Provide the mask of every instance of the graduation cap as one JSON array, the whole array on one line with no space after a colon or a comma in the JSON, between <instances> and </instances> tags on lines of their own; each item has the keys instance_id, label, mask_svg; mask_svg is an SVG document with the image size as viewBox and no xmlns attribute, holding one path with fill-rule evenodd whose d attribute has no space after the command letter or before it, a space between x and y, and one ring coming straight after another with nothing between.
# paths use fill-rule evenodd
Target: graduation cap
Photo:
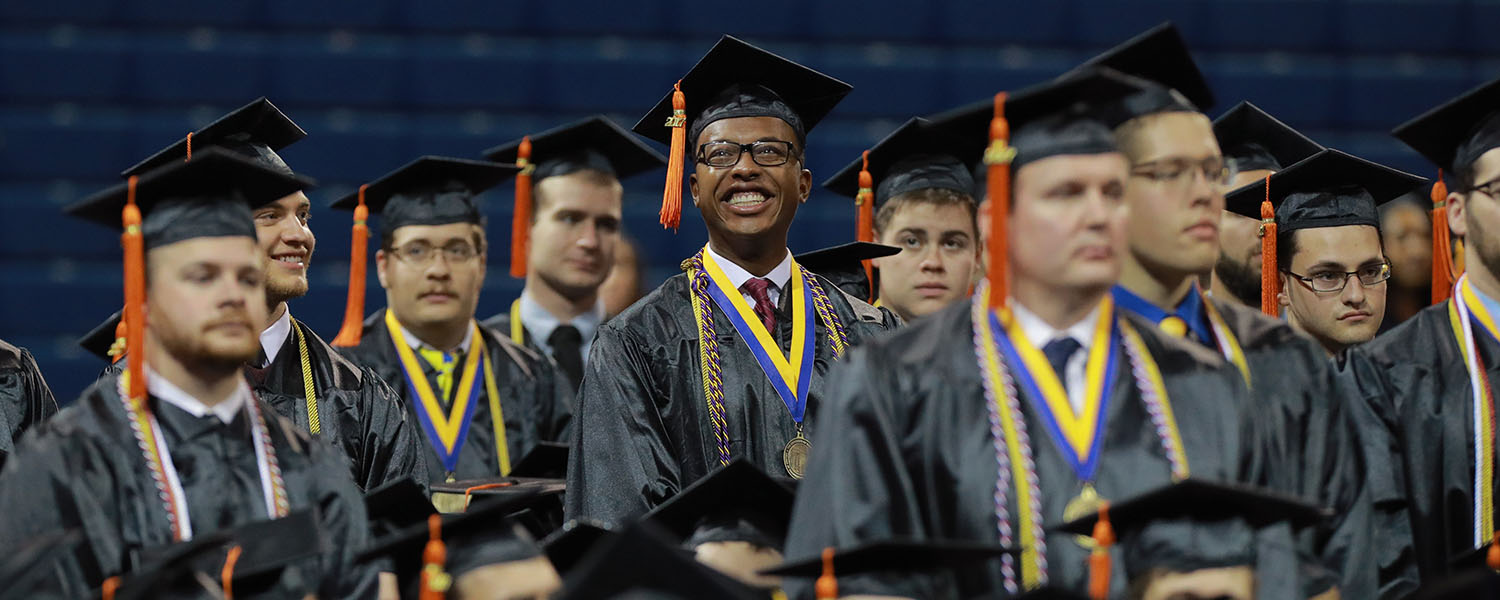
<instances>
[{"instance_id":1,"label":"graduation cap","mask_svg":"<svg viewBox=\"0 0 1500 600\"><path fill-rule=\"evenodd\" d=\"M515 164L523 169L516 179L515 208L513 216L511 275L518 278L526 276L526 252L532 209L532 187L546 178L590 170L620 179L666 165L666 158L605 116L596 115L485 150L483 154L492 161Z\"/></svg>"},{"instance_id":2,"label":"graduation cap","mask_svg":"<svg viewBox=\"0 0 1500 600\"><path fill-rule=\"evenodd\" d=\"M182 140L171 145L122 172L123 177L142 174L157 167L173 162L181 162L191 158L194 150L200 151L209 147L220 147L252 159L284 174L292 174L291 170L275 152L305 137L306 133L265 97L261 97L223 116L196 132L191 132Z\"/></svg>"},{"instance_id":3,"label":"graduation cap","mask_svg":"<svg viewBox=\"0 0 1500 600\"><path fill-rule=\"evenodd\" d=\"M569 454L569 445L564 443L541 441L531 448L511 470L510 475L514 477L525 478L565 479L566 475L567 465Z\"/></svg>"},{"instance_id":4,"label":"graduation cap","mask_svg":"<svg viewBox=\"0 0 1500 600\"><path fill-rule=\"evenodd\" d=\"M365 505L372 535L377 539L414 525L425 522L428 516L437 512L421 485L409 476L385 484L365 494Z\"/></svg>"},{"instance_id":5,"label":"graduation cap","mask_svg":"<svg viewBox=\"0 0 1500 600\"><path fill-rule=\"evenodd\" d=\"M529 498L534 502L541 503L549 498L558 499L566 489L566 483L559 479L507 477L501 477L463 480L435 483L430 486L433 503L441 513L464 512L470 503L476 500L489 498L510 500L511 499Z\"/></svg>"},{"instance_id":6,"label":"graduation cap","mask_svg":"<svg viewBox=\"0 0 1500 600\"><path fill-rule=\"evenodd\" d=\"M1259 170L1278 171L1311 156L1324 149L1321 145L1247 101L1243 101L1213 121L1213 129L1223 155L1234 163L1240 172Z\"/></svg>"},{"instance_id":7,"label":"graduation cap","mask_svg":"<svg viewBox=\"0 0 1500 600\"><path fill-rule=\"evenodd\" d=\"M725 34L632 129L637 133L670 146L667 177L661 216L662 225L675 229L681 220L681 189L687 155L698 143L698 137L707 125L722 119L746 117L775 117L787 123L793 129L798 147L805 149L806 135L853 89L849 84Z\"/></svg>"},{"instance_id":8,"label":"graduation cap","mask_svg":"<svg viewBox=\"0 0 1500 600\"><path fill-rule=\"evenodd\" d=\"M953 154L957 145L940 130L934 129L928 121L919 117L910 119L823 183L823 187L838 194L856 199L858 218L857 240L873 241L873 215L887 200L909 192L926 189L947 189L970 197L974 188L972 169L977 156L964 161Z\"/></svg>"},{"instance_id":9,"label":"graduation cap","mask_svg":"<svg viewBox=\"0 0 1500 600\"><path fill-rule=\"evenodd\" d=\"M122 322L122 311L117 311L104 321L93 328L77 341L78 345L91 354L111 363L117 362L124 354L124 330L119 326Z\"/></svg>"},{"instance_id":10,"label":"graduation cap","mask_svg":"<svg viewBox=\"0 0 1500 600\"><path fill-rule=\"evenodd\" d=\"M760 547L780 551L784 548L786 531L790 523L794 493L783 484L767 475L742 456L700 479L645 515L643 519L659 526L686 547L692 548L704 543L730 541L747 542Z\"/></svg>"},{"instance_id":11,"label":"graduation cap","mask_svg":"<svg viewBox=\"0 0 1500 600\"><path fill-rule=\"evenodd\" d=\"M990 211L990 235L986 241L988 255L987 278L991 287L988 301L991 308L1001 308L1008 295L1007 269L1008 242L1004 234L1009 213L1012 174L1031 162L1055 156L1112 153L1117 151L1112 130L1101 120L1100 107L1139 92L1147 85L1139 79L1106 68L1083 68L1056 80L1028 87L1013 94L1002 92L993 99L970 104L931 117L932 127L954 139L959 159L983 156L983 186L976 185L975 200L990 198L995 209Z\"/></svg>"},{"instance_id":12,"label":"graduation cap","mask_svg":"<svg viewBox=\"0 0 1500 600\"><path fill-rule=\"evenodd\" d=\"M639 522L616 535L607 537L567 575L561 600L644 598L751 600L765 597L764 593L753 589L696 561L692 556L672 543L671 539L649 522Z\"/></svg>"},{"instance_id":13,"label":"graduation cap","mask_svg":"<svg viewBox=\"0 0 1500 600\"><path fill-rule=\"evenodd\" d=\"M379 539L371 547L357 554L356 561L362 563L389 560L403 590L410 590L422 580L423 571L435 570L455 579L465 573L484 566L530 559L544 555L534 538L508 515L524 507L535 493L534 489L530 494L476 501L467 512L447 515L430 515L425 521ZM437 555L430 550L435 547L444 551Z\"/></svg>"},{"instance_id":14,"label":"graduation cap","mask_svg":"<svg viewBox=\"0 0 1500 600\"><path fill-rule=\"evenodd\" d=\"M75 529L42 535L24 542L0 561L0 578L5 584L0 591L0 600L20 600L41 597L45 594L62 590L49 589L57 583L52 579L57 573L53 565L75 550L83 540L83 534Z\"/></svg>"},{"instance_id":15,"label":"graduation cap","mask_svg":"<svg viewBox=\"0 0 1500 600\"><path fill-rule=\"evenodd\" d=\"M1141 78L1155 84L1115 104L1110 117L1112 127L1134 118L1161 112L1201 112L1210 109L1215 102L1214 95L1177 28L1170 22L1164 22L1085 62L1080 68L1105 66L1125 74Z\"/></svg>"},{"instance_id":16,"label":"graduation cap","mask_svg":"<svg viewBox=\"0 0 1500 600\"><path fill-rule=\"evenodd\" d=\"M909 573L978 566L1007 554L1018 554L1019 549L1003 546L965 541L892 539L876 541L845 549L833 549L829 555L788 562L778 567L761 571L765 575L788 577L815 578L825 574L830 567L833 574L844 576L878 573Z\"/></svg>"},{"instance_id":17,"label":"graduation cap","mask_svg":"<svg viewBox=\"0 0 1500 600\"><path fill-rule=\"evenodd\" d=\"M857 241L799 254L794 257L795 262L812 272L828 279L845 292L857 298L866 298L867 302L874 303L878 295L878 274L869 265L869 260L899 254L901 248L871 242Z\"/></svg>"},{"instance_id":18,"label":"graduation cap","mask_svg":"<svg viewBox=\"0 0 1500 600\"><path fill-rule=\"evenodd\" d=\"M469 223L483 227L486 221L474 197L516 174L521 167L490 162L435 156L423 156L332 202L330 208L354 211L349 290L345 315L340 331L331 344L336 347L350 347L358 345L362 331L369 231L367 221L371 210L379 215L387 232L409 225L443 225L455 223Z\"/></svg>"},{"instance_id":19,"label":"graduation cap","mask_svg":"<svg viewBox=\"0 0 1500 600\"><path fill-rule=\"evenodd\" d=\"M542 545L549 559L561 574L565 576L573 570L589 552L616 534L601 524L590 521L573 520L543 540Z\"/></svg>"},{"instance_id":20,"label":"graduation cap","mask_svg":"<svg viewBox=\"0 0 1500 600\"><path fill-rule=\"evenodd\" d=\"M1262 221L1262 309L1266 314L1275 315L1279 309L1277 297L1278 290L1276 238L1278 233L1314 228L1365 225L1379 228L1378 206L1401 197L1422 185L1425 179L1329 148L1271 175L1263 185L1247 185L1226 195L1226 210ZM1273 212L1275 220L1267 222Z\"/></svg>"},{"instance_id":21,"label":"graduation cap","mask_svg":"<svg viewBox=\"0 0 1500 600\"><path fill-rule=\"evenodd\" d=\"M126 600L167 597L200 597L204 591L200 579L205 576L219 587L246 596L276 588L281 583L300 588L298 594L314 590L319 586L312 574L294 570L300 564L317 564L327 542L315 508L293 513L283 518L253 522L149 551L141 567L122 578L114 596L115 600Z\"/></svg>"}]
</instances>

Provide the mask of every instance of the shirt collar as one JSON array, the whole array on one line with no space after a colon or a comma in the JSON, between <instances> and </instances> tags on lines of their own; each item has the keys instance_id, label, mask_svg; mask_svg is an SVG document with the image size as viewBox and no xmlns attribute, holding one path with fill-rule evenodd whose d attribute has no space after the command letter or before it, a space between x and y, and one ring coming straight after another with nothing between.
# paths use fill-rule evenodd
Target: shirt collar
<instances>
[{"instance_id":1,"label":"shirt collar","mask_svg":"<svg viewBox=\"0 0 1500 600\"><path fill-rule=\"evenodd\" d=\"M1169 312L1145 299L1119 284L1112 287L1112 294L1117 306L1121 309L1135 314L1157 324L1169 317L1176 317L1182 320L1197 340L1203 344L1212 344L1214 339L1204 305L1205 299L1195 281L1190 290L1173 311Z\"/></svg>"},{"instance_id":2,"label":"shirt collar","mask_svg":"<svg viewBox=\"0 0 1500 600\"><path fill-rule=\"evenodd\" d=\"M266 358L266 365L254 365L263 368L274 362L280 350L283 346L291 332L291 321L289 308L287 308L280 317L260 334L259 339Z\"/></svg>"},{"instance_id":3,"label":"shirt collar","mask_svg":"<svg viewBox=\"0 0 1500 600\"><path fill-rule=\"evenodd\" d=\"M238 378L236 391L226 400L210 407L164 378L154 373L148 368L147 373L148 390L149 394L182 410L195 417L202 417L211 414L227 425L232 422L235 416L246 404L251 396L249 387L242 378Z\"/></svg>"},{"instance_id":4,"label":"shirt collar","mask_svg":"<svg viewBox=\"0 0 1500 600\"><path fill-rule=\"evenodd\" d=\"M555 329L562 324L561 320L533 299L527 291L523 290L519 302L519 312L522 323L538 344L544 347L549 347L546 343ZM592 340L595 332L604 319L604 302L602 296L597 299L593 309L575 317L567 323L577 328L585 342Z\"/></svg>"},{"instance_id":5,"label":"shirt collar","mask_svg":"<svg viewBox=\"0 0 1500 600\"><path fill-rule=\"evenodd\" d=\"M1100 315L1100 308L1096 305L1082 320L1062 330L1056 329L1012 298L1009 305L1015 318L1030 343L1037 348L1041 348L1049 342L1064 337L1071 337L1080 344L1083 349L1087 350L1091 344Z\"/></svg>"},{"instance_id":6,"label":"shirt collar","mask_svg":"<svg viewBox=\"0 0 1500 600\"><path fill-rule=\"evenodd\" d=\"M738 265L716 253L710 245L706 245L705 250L715 261L737 291L748 280L754 276ZM764 277L776 286L778 290L785 290L791 275L793 259L791 252L787 250L784 259Z\"/></svg>"},{"instance_id":7,"label":"shirt collar","mask_svg":"<svg viewBox=\"0 0 1500 600\"><path fill-rule=\"evenodd\" d=\"M414 350L429 349L443 353L447 353L448 349L441 349L431 345L422 340L403 326L401 326L401 332L407 344ZM471 325L465 329L465 335L459 347L459 352L467 352L473 339L474 326Z\"/></svg>"}]
</instances>

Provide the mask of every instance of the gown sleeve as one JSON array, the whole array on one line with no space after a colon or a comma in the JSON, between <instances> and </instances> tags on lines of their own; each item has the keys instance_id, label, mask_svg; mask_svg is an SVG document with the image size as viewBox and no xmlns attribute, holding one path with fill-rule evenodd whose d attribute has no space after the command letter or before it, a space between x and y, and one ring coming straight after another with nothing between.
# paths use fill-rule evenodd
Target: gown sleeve
<instances>
[{"instance_id":1,"label":"gown sleeve","mask_svg":"<svg viewBox=\"0 0 1500 600\"><path fill-rule=\"evenodd\" d=\"M415 419L409 418L398 394L369 367L361 367L362 385L358 393L365 396L363 404L370 412L363 421L364 459L359 479L362 489L371 490L391 481L410 476L425 487L428 481L427 465L422 453L426 450Z\"/></svg>"},{"instance_id":2,"label":"gown sleeve","mask_svg":"<svg viewBox=\"0 0 1500 600\"><path fill-rule=\"evenodd\" d=\"M334 475L346 470L338 454L322 440L309 440L308 451L311 467L316 472L329 474L310 478L315 484L314 495L317 499L321 524L328 537L329 549L324 557L328 564L323 575L319 598L354 599L373 598L378 596L378 564L357 564L355 558L358 552L370 545L370 537L368 519L363 498L352 480Z\"/></svg>"},{"instance_id":3,"label":"gown sleeve","mask_svg":"<svg viewBox=\"0 0 1500 600\"><path fill-rule=\"evenodd\" d=\"M12 374L0 374L0 398L11 398L14 405L2 407L5 413L3 419L10 427L9 434L12 444L20 439L21 433L58 412L58 404L31 354L25 348L19 348L18 362Z\"/></svg>"}]
</instances>

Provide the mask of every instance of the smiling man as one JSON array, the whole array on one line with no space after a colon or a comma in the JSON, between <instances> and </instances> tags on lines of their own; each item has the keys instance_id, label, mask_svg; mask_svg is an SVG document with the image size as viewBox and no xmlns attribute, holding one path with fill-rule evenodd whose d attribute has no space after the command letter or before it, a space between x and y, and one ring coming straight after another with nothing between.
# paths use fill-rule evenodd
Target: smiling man
<instances>
[{"instance_id":1,"label":"smiling man","mask_svg":"<svg viewBox=\"0 0 1500 600\"><path fill-rule=\"evenodd\" d=\"M935 312L966 296L977 274L979 262L976 205L972 195L975 185L970 166L952 155L954 144L935 133L924 119L914 117L824 183L825 188L853 199L868 193L873 215L869 237L879 243L900 248L900 254L871 260L874 267L880 268L878 302L908 322ZM860 188L861 178L869 176L873 189Z\"/></svg>"},{"instance_id":2,"label":"smiling man","mask_svg":"<svg viewBox=\"0 0 1500 600\"><path fill-rule=\"evenodd\" d=\"M539 442L564 440L571 415L571 395L547 359L480 325L474 317L487 268L488 245L484 218L474 197L519 172L515 165L430 156L417 159L334 202L331 207L350 211L363 204L380 217L381 236L376 259L379 280L386 292L386 308L367 317L356 346L346 351L352 359L402 388L405 404L425 434L430 451L423 453L432 483L503 476Z\"/></svg>"},{"instance_id":3,"label":"smiling man","mask_svg":"<svg viewBox=\"0 0 1500 600\"><path fill-rule=\"evenodd\" d=\"M616 252L627 251L621 233L623 187L619 179L662 167L666 159L604 116L595 116L486 150L487 159L504 163L518 163L523 144L529 145L530 184L518 178L517 211L531 216L530 220L513 222L513 240L511 276L525 276L526 286L507 312L490 317L484 324L510 337L512 341L552 357L576 391L597 329L606 317L606 307L600 291L616 262ZM521 206L529 192L530 206Z\"/></svg>"},{"instance_id":4,"label":"smiling man","mask_svg":"<svg viewBox=\"0 0 1500 600\"><path fill-rule=\"evenodd\" d=\"M260 351L247 362L246 373L254 391L284 417L316 436L327 439L348 458L353 479L364 490L407 477L426 480L416 424L407 421L393 390L377 376L345 359L306 325L291 316L288 303L308 292L308 268L317 242L309 223L310 200L300 189L280 198L259 202L253 210L258 246L266 261L265 284L266 323L261 324ZM195 151L218 146L286 175L293 172L276 152L307 135L268 100L260 98L228 114L125 171L124 176L136 175L152 168L189 159ZM114 332L114 325L103 325L103 331Z\"/></svg>"},{"instance_id":5,"label":"smiling man","mask_svg":"<svg viewBox=\"0 0 1500 600\"><path fill-rule=\"evenodd\" d=\"M670 94L634 127L645 136L674 144L662 222L676 226L676 191L685 162L692 165L688 190L707 227L709 244L683 263L687 274L674 277L598 330L580 392L568 474L567 514L619 525L657 506L716 467L742 456L765 471L800 478L809 449L804 426L816 417L824 372L848 347L896 324L896 317L841 292L832 282L803 270L786 248L787 233L797 210L811 192L812 174L805 168L806 134L850 89L848 85L726 35L681 81L677 98Z\"/></svg>"}]
</instances>

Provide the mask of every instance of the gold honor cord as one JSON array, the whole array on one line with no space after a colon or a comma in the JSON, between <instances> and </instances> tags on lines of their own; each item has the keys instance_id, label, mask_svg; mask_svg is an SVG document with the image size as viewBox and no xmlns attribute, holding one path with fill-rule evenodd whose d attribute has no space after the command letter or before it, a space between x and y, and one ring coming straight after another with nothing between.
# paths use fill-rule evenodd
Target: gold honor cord
<instances>
[{"instance_id":1,"label":"gold honor cord","mask_svg":"<svg viewBox=\"0 0 1500 600\"><path fill-rule=\"evenodd\" d=\"M524 327L521 320L520 299L518 298L512 302L510 309L510 336L513 342L524 347Z\"/></svg>"},{"instance_id":2,"label":"gold honor cord","mask_svg":"<svg viewBox=\"0 0 1500 600\"><path fill-rule=\"evenodd\" d=\"M1471 322L1476 319L1491 336L1496 336L1498 330L1483 301L1478 298L1464 275L1459 278L1449 302L1449 319L1457 342L1462 352L1471 385L1472 403L1474 462L1474 483L1473 547L1479 547L1491 540L1495 533L1493 488L1494 482L1494 402L1492 384L1479 357L1477 340Z\"/></svg>"},{"instance_id":3,"label":"gold honor cord","mask_svg":"<svg viewBox=\"0 0 1500 600\"><path fill-rule=\"evenodd\" d=\"M308 418L310 433L315 436L319 436L321 431L320 420L320 414L317 401L309 353L305 339L298 321L291 319L291 325L296 334L298 343L305 398L305 405Z\"/></svg>"}]
</instances>

